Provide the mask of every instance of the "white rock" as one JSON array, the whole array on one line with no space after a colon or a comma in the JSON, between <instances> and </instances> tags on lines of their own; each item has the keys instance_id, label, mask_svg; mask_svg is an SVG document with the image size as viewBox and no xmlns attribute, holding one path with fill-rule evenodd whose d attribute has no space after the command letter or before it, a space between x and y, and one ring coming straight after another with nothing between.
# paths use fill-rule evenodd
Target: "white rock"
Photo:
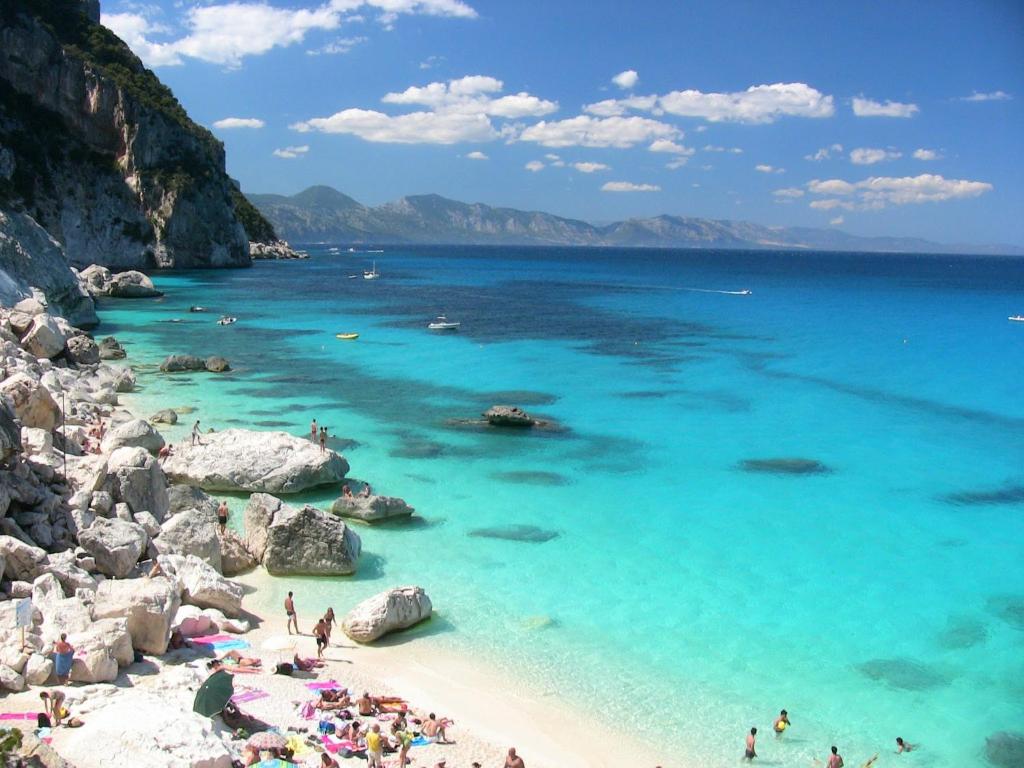
<instances>
[{"instance_id":1,"label":"white rock","mask_svg":"<svg viewBox=\"0 0 1024 768\"><path fill-rule=\"evenodd\" d=\"M345 575L354 573L361 550L361 541L358 535L340 519L309 505L299 508L290 507L269 494L252 494L245 510L245 524L247 532L247 547L254 556L260 559L268 572L274 575Z\"/></svg>"},{"instance_id":2,"label":"white rock","mask_svg":"<svg viewBox=\"0 0 1024 768\"><path fill-rule=\"evenodd\" d=\"M46 454L52 452L53 446L53 438L51 433L45 430L31 427L23 427L21 431L21 442L25 452L31 455Z\"/></svg>"},{"instance_id":3,"label":"white rock","mask_svg":"<svg viewBox=\"0 0 1024 768\"><path fill-rule=\"evenodd\" d=\"M4 665L18 674L22 674L30 655L17 647L10 646L6 646L0 649L0 664Z\"/></svg>"},{"instance_id":4,"label":"white rock","mask_svg":"<svg viewBox=\"0 0 1024 768\"><path fill-rule=\"evenodd\" d=\"M430 599L422 588L417 586L407 586L388 590L361 602L346 615L342 623L343 631L353 640L363 643L371 642L389 632L410 627L417 623L430 617L432 612L432 605Z\"/></svg>"},{"instance_id":5,"label":"white rock","mask_svg":"<svg viewBox=\"0 0 1024 768\"><path fill-rule=\"evenodd\" d=\"M5 571L8 578L26 581L32 581L43 572L46 561L46 552L38 547L33 547L11 536L0 535L0 556L5 560Z\"/></svg>"},{"instance_id":6,"label":"white rock","mask_svg":"<svg viewBox=\"0 0 1024 768\"><path fill-rule=\"evenodd\" d=\"M194 555L209 564L219 573L222 568L221 552L218 534L218 524L215 516L204 510L193 509L180 512L164 522L153 544L159 554Z\"/></svg>"},{"instance_id":7,"label":"white rock","mask_svg":"<svg viewBox=\"0 0 1024 768\"><path fill-rule=\"evenodd\" d=\"M331 510L334 514L344 517L370 523L409 517L416 511L401 498L377 495L368 497L340 497L333 502Z\"/></svg>"},{"instance_id":8,"label":"white rock","mask_svg":"<svg viewBox=\"0 0 1024 768\"><path fill-rule=\"evenodd\" d=\"M134 649L150 654L161 655L166 652L172 622L180 604L178 589L165 578L157 577L150 579L107 580L98 585L91 612L94 618L125 618Z\"/></svg>"},{"instance_id":9,"label":"white rock","mask_svg":"<svg viewBox=\"0 0 1024 768\"><path fill-rule=\"evenodd\" d=\"M21 421L22 426L39 428L51 432L60 421L60 410L49 391L37 381L24 373L16 373L0 382L0 396L7 396L13 405L15 416Z\"/></svg>"},{"instance_id":10,"label":"white rock","mask_svg":"<svg viewBox=\"0 0 1024 768\"><path fill-rule=\"evenodd\" d=\"M66 594L70 595L80 588L94 591L97 587L97 580L91 576L75 553L69 550L65 551L48 555L47 562L43 567L44 571L55 576Z\"/></svg>"},{"instance_id":11,"label":"white rock","mask_svg":"<svg viewBox=\"0 0 1024 768\"><path fill-rule=\"evenodd\" d=\"M53 674L54 666L53 661L37 653L33 653L29 658L25 667L24 676L28 685L38 686L45 685Z\"/></svg>"},{"instance_id":12,"label":"white rock","mask_svg":"<svg viewBox=\"0 0 1024 768\"><path fill-rule=\"evenodd\" d=\"M29 330L23 338L22 343L26 351L38 358L48 359L57 356L63 351L66 340L64 333L54 318L47 314L41 314L35 316Z\"/></svg>"},{"instance_id":13,"label":"white rock","mask_svg":"<svg viewBox=\"0 0 1024 768\"><path fill-rule=\"evenodd\" d=\"M25 690L25 681L24 677L8 667L4 665L0 664L0 688L14 692Z\"/></svg>"},{"instance_id":14,"label":"white rock","mask_svg":"<svg viewBox=\"0 0 1024 768\"><path fill-rule=\"evenodd\" d=\"M133 515L133 520L143 528L151 539L159 535L161 531L161 526L152 515L147 511L143 511Z\"/></svg>"},{"instance_id":15,"label":"white rock","mask_svg":"<svg viewBox=\"0 0 1024 768\"><path fill-rule=\"evenodd\" d=\"M115 450L109 457L107 463L107 476L105 485L116 501L121 501L128 504L133 512L149 511L159 523L166 517L168 506L166 479L156 459L143 448L135 447L123 447Z\"/></svg>"},{"instance_id":16,"label":"white rock","mask_svg":"<svg viewBox=\"0 0 1024 768\"><path fill-rule=\"evenodd\" d=\"M147 421L136 419L112 428L107 432L102 441L102 452L109 453L121 447L141 447L155 456L165 444L163 437Z\"/></svg>"},{"instance_id":17,"label":"white rock","mask_svg":"<svg viewBox=\"0 0 1024 768\"><path fill-rule=\"evenodd\" d=\"M95 559L97 567L101 573L118 578L122 578L128 575L136 565L146 545L148 538L144 529L136 523L130 523L117 519L97 518L91 527L79 534L79 544Z\"/></svg>"},{"instance_id":18,"label":"white rock","mask_svg":"<svg viewBox=\"0 0 1024 768\"><path fill-rule=\"evenodd\" d=\"M340 482L349 469L347 461L334 451L323 452L310 441L282 432L262 432L230 428L222 432L203 434L199 445L184 443L176 447L175 454L165 461L164 470L171 482L198 486L206 490L271 492L292 493L320 485Z\"/></svg>"},{"instance_id":19,"label":"white rock","mask_svg":"<svg viewBox=\"0 0 1024 768\"><path fill-rule=\"evenodd\" d=\"M192 555L159 555L158 561L164 573L177 579L182 595L182 602L204 608L215 608L230 616L238 616L241 612L241 603L244 592L241 586L225 578L204 561Z\"/></svg>"}]
</instances>

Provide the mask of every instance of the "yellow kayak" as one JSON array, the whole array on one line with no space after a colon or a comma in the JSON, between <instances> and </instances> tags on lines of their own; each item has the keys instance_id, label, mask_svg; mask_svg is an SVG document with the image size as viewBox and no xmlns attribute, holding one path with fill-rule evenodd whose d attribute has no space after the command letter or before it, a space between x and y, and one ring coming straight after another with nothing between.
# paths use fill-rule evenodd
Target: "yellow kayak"
<instances>
[{"instance_id":1,"label":"yellow kayak","mask_svg":"<svg viewBox=\"0 0 1024 768\"><path fill-rule=\"evenodd\" d=\"M336 338L340 340L354 340L360 337L358 333L340 333L336 334Z\"/></svg>"}]
</instances>

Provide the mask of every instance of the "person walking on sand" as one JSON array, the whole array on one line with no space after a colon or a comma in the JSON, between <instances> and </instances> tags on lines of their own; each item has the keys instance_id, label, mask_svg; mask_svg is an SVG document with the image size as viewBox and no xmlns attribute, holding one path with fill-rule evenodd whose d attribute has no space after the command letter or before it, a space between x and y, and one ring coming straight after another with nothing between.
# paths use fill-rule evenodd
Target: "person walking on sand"
<instances>
[{"instance_id":1,"label":"person walking on sand","mask_svg":"<svg viewBox=\"0 0 1024 768\"><path fill-rule=\"evenodd\" d=\"M319 433L319 438L320 452L324 453L326 449L327 431L326 427L321 427Z\"/></svg>"},{"instance_id":2,"label":"person walking on sand","mask_svg":"<svg viewBox=\"0 0 1024 768\"><path fill-rule=\"evenodd\" d=\"M292 635L291 628L294 624L295 630L295 634L301 634L297 625L297 618L293 598L293 592L289 591L284 603L286 614L288 621L288 633Z\"/></svg>"},{"instance_id":3,"label":"person walking on sand","mask_svg":"<svg viewBox=\"0 0 1024 768\"><path fill-rule=\"evenodd\" d=\"M225 535L226 531L226 527L228 519L229 511L226 501L222 500L217 509L217 518L221 537Z\"/></svg>"},{"instance_id":4,"label":"person walking on sand","mask_svg":"<svg viewBox=\"0 0 1024 768\"><path fill-rule=\"evenodd\" d=\"M525 764L522 758L517 755L515 747L510 747L505 761L504 768L525 768Z\"/></svg>"},{"instance_id":5,"label":"person walking on sand","mask_svg":"<svg viewBox=\"0 0 1024 768\"><path fill-rule=\"evenodd\" d=\"M366 735L367 755L367 768L382 768L383 739L380 732L380 724L374 723L369 731Z\"/></svg>"},{"instance_id":6,"label":"person walking on sand","mask_svg":"<svg viewBox=\"0 0 1024 768\"><path fill-rule=\"evenodd\" d=\"M844 764L843 758L839 755L837 746L833 745L831 748L831 754L828 759L827 764L827 768L843 768Z\"/></svg>"},{"instance_id":7,"label":"person walking on sand","mask_svg":"<svg viewBox=\"0 0 1024 768\"><path fill-rule=\"evenodd\" d=\"M791 726L791 723L789 719L787 710L782 709L779 716L775 720L773 724L773 729L777 737L782 735L787 728Z\"/></svg>"},{"instance_id":8,"label":"person walking on sand","mask_svg":"<svg viewBox=\"0 0 1024 768\"><path fill-rule=\"evenodd\" d=\"M328 643L330 642L332 630L332 625L337 625L335 613L333 607L329 607L323 618L326 626L326 635Z\"/></svg>"},{"instance_id":9,"label":"person walking on sand","mask_svg":"<svg viewBox=\"0 0 1024 768\"><path fill-rule=\"evenodd\" d=\"M316 641L317 651L317 657L322 659L323 653L323 649L328 645L328 641L325 618L321 618L314 627L313 632Z\"/></svg>"},{"instance_id":10,"label":"person walking on sand","mask_svg":"<svg viewBox=\"0 0 1024 768\"><path fill-rule=\"evenodd\" d=\"M198 444L202 445L200 434L200 421L197 419L193 426L191 433L191 445L194 446Z\"/></svg>"},{"instance_id":11,"label":"person walking on sand","mask_svg":"<svg viewBox=\"0 0 1024 768\"><path fill-rule=\"evenodd\" d=\"M756 751L756 740L757 728L753 726L746 738L746 746L744 760L751 761L757 756Z\"/></svg>"},{"instance_id":12,"label":"person walking on sand","mask_svg":"<svg viewBox=\"0 0 1024 768\"><path fill-rule=\"evenodd\" d=\"M314 418L311 423L310 428L311 442L316 443L318 434L318 427L316 419Z\"/></svg>"},{"instance_id":13,"label":"person walking on sand","mask_svg":"<svg viewBox=\"0 0 1024 768\"><path fill-rule=\"evenodd\" d=\"M58 642L54 644L55 666L55 673L60 684L67 684L70 676L75 649L71 644L67 642L67 637L66 633L62 633Z\"/></svg>"}]
</instances>

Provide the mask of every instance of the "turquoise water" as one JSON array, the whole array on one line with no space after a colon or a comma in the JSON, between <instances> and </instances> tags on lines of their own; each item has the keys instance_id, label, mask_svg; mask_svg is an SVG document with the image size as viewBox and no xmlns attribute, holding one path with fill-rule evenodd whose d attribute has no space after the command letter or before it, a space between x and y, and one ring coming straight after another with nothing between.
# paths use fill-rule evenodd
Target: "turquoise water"
<instances>
[{"instance_id":1,"label":"turquoise water","mask_svg":"<svg viewBox=\"0 0 1024 768\"><path fill-rule=\"evenodd\" d=\"M140 369L143 407L192 406L205 426L279 428L305 435L311 417L329 426L357 477L416 506L421 520L411 527L360 528L365 553L356 578L278 581L279 589L295 588L306 607L342 609L392 584L421 583L433 598L438 615L416 638L507 668L702 766L735 765L750 725L762 728L761 763L803 767L837 743L850 766L883 750L879 765L983 766L985 737L1024 724L1024 327L1006 319L1024 310L1024 259L776 253L540 249L404 248L373 254L332 253L321 246L305 263L261 263L248 270L156 276L163 300L105 303L101 331L117 334ZM514 402L561 425L559 430L511 434L452 425L496 402ZM160 375L145 367L171 352L226 355L236 369L229 375ZM744 471L741 461L785 457L818 460L827 472L789 474ZM509 525L535 526L536 542L480 537L471 532ZM431 334L424 325L441 311L463 324L458 334ZM772 717L785 706L795 726L779 741L768 735ZM899 759L891 753L897 734L924 747ZM377 281L352 280L373 258L383 276ZM212 323L221 312L240 318L232 327ZM357 342L337 341L335 332L359 331ZM188 314L191 303L209 306L210 314ZM304 497L328 502L337 488ZM710 292L752 289L750 296Z\"/></svg>"}]
</instances>

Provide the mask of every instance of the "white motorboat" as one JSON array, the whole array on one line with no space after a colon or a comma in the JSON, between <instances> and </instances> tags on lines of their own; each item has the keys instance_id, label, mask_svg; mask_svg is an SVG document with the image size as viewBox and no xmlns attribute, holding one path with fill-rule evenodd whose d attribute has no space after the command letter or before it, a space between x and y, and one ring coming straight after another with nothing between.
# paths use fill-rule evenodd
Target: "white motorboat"
<instances>
[{"instance_id":1,"label":"white motorboat","mask_svg":"<svg viewBox=\"0 0 1024 768\"><path fill-rule=\"evenodd\" d=\"M237 318L229 316L223 316L217 320L217 324L223 326L233 324L237 322Z\"/></svg>"},{"instance_id":2,"label":"white motorboat","mask_svg":"<svg viewBox=\"0 0 1024 768\"><path fill-rule=\"evenodd\" d=\"M1024 315L1016 315L1014 316L1010 316L1009 315L1008 320L1016 322L1024 322Z\"/></svg>"},{"instance_id":3,"label":"white motorboat","mask_svg":"<svg viewBox=\"0 0 1024 768\"><path fill-rule=\"evenodd\" d=\"M445 315L437 316L436 320L428 325L428 329L440 331L451 331L458 330L460 326L460 322L450 322Z\"/></svg>"},{"instance_id":4,"label":"white motorboat","mask_svg":"<svg viewBox=\"0 0 1024 768\"><path fill-rule=\"evenodd\" d=\"M372 268L370 271L363 271L363 278L368 280L372 279L376 279L380 277L380 273L376 269L376 265L374 260Z\"/></svg>"}]
</instances>

